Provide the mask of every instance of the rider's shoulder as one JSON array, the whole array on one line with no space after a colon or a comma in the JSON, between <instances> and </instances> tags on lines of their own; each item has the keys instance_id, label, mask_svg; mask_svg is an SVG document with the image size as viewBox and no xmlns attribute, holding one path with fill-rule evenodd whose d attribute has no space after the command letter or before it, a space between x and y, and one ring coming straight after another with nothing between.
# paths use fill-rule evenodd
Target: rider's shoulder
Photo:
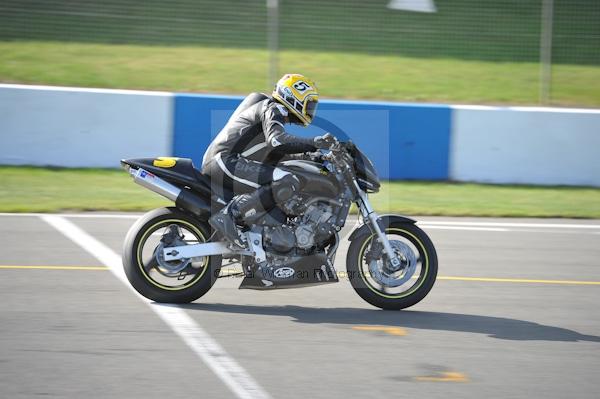
<instances>
[{"instance_id":1,"label":"rider's shoulder","mask_svg":"<svg viewBox=\"0 0 600 399\"><path fill-rule=\"evenodd\" d=\"M270 96L264 93L258 92L252 92L245 97L244 101L246 102L257 103L271 98Z\"/></svg>"},{"instance_id":2,"label":"rider's shoulder","mask_svg":"<svg viewBox=\"0 0 600 399\"><path fill-rule=\"evenodd\" d=\"M242 101L238 107L239 110L245 110L251 107L255 106L263 101L267 100L269 98L266 94L254 92L247 95Z\"/></svg>"},{"instance_id":3,"label":"rider's shoulder","mask_svg":"<svg viewBox=\"0 0 600 399\"><path fill-rule=\"evenodd\" d=\"M286 107L276 100L270 97L264 101L265 106L265 113L268 112L274 117L279 117L284 118L288 117L288 111Z\"/></svg>"}]
</instances>

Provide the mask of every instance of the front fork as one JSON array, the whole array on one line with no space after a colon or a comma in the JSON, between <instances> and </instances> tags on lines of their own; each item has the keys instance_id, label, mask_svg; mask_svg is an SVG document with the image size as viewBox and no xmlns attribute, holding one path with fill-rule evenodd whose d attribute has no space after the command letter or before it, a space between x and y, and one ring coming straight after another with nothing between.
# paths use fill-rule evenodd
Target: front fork
<instances>
[{"instance_id":1,"label":"front fork","mask_svg":"<svg viewBox=\"0 0 600 399\"><path fill-rule=\"evenodd\" d=\"M357 203L361 213L364 219L369 221L372 229L377 236L378 242L382 244L384 251L387 256L392 267L392 269L396 270L400 268L401 263L394 251L385 233L381 228L379 224L379 215L374 210L370 204L367 194L355 183L359 199Z\"/></svg>"}]
</instances>

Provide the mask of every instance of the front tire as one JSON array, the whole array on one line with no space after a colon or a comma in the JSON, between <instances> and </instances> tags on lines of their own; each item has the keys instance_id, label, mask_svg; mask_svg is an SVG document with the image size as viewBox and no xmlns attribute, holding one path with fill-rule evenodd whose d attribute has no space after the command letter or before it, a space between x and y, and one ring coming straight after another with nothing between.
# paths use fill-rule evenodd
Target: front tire
<instances>
[{"instance_id":1,"label":"front tire","mask_svg":"<svg viewBox=\"0 0 600 399\"><path fill-rule=\"evenodd\" d=\"M391 218L383 218L382 222L385 234L391 239L391 235L397 237L397 241L406 242L396 246L405 250L412 248L414 255L414 259L420 262L417 268L419 272L402 285L397 287L387 287L379 282L369 271L367 260L371 242L376 239L376 235L372 234L367 226L363 226L364 231L351 242L347 255L347 271L352 286L359 296L372 305L387 310L398 310L410 307L421 301L431 290L436 280L438 263L435 248L429 237L416 225L402 221L395 221Z\"/></svg>"},{"instance_id":2,"label":"front tire","mask_svg":"<svg viewBox=\"0 0 600 399\"><path fill-rule=\"evenodd\" d=\"M143 296L153 301L165 303L189 303L201 297L211 288L220 272L221 262L221 256L211 256L190 262L186 265L180 261L182 271L178 271L176 263L170 270L171 263L163 261L159 262L159 250L152 240L156 240L171 229L181 234L179 243L186 242L200 243L209 241L211 229L206 221L201 221L175 208L159 208L146 214L131 227L125 239L123 254L123 264L126 276L133 287Z\"/></svg>"}]
</instances>

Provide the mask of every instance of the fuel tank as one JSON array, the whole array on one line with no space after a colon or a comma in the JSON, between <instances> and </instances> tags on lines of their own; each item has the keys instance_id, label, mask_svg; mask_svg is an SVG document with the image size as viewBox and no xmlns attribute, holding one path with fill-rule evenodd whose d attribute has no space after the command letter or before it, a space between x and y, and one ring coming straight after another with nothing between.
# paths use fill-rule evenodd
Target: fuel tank
<instances>
[{"instance_id":1,"label":"fuel tank","mask_svg":"<svg viewBox=\"0 0 600 399\"><path fill-rule=\"evenodd\" d=\"M291 172L300 179L302 186L302 192L316 196L321 196L329 198L335 198L340 192L340 186L335 175L332 174L319 163L305 160L289 160L278 164L277 167Z\"/></svg>"}]
</instances>

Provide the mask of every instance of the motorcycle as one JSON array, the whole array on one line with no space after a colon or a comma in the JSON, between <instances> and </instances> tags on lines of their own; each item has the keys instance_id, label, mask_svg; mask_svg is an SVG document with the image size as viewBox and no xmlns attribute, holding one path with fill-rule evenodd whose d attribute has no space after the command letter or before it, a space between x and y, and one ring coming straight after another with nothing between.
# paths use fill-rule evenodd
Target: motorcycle
<instances>
[{"instance_id":1,"label":"motorcycle","mask_svg":"<svg viewBox=\"0 0 600 399\"><path fill-rule=\"evenodd\" d=\"M351 142L334 141L330 149L306 154L304 159L285 160L277 166L294 174L301 182L302 189L285 202L262 216L252 226L238 227L242 247L225 241L211 230L208 219L228 203L211 189L210 178L196 169L189 158L147 158L122 160L121 164L130 174L135 182L173 201L176 206L156 209L144 215L130 229L124 243L123 264L128 280L139 293L153 301L171 303L189 303L203 296L222 275L221 268L224 260L241 265L243 279L239 288L266 290L337 283L341 274L333 266L340 241L339 234L346 222L352 202L358 206L360 222L348 237L350 243L346 258L346 275L357 294L370 304L383 309L398 310L413 306L424 298L433 287L437 274L437 255L432 241L413 219L398 215L378 215L370 205L368 194L379 192L380 182L372 162Z\"/></svg>"}]
</instances>

